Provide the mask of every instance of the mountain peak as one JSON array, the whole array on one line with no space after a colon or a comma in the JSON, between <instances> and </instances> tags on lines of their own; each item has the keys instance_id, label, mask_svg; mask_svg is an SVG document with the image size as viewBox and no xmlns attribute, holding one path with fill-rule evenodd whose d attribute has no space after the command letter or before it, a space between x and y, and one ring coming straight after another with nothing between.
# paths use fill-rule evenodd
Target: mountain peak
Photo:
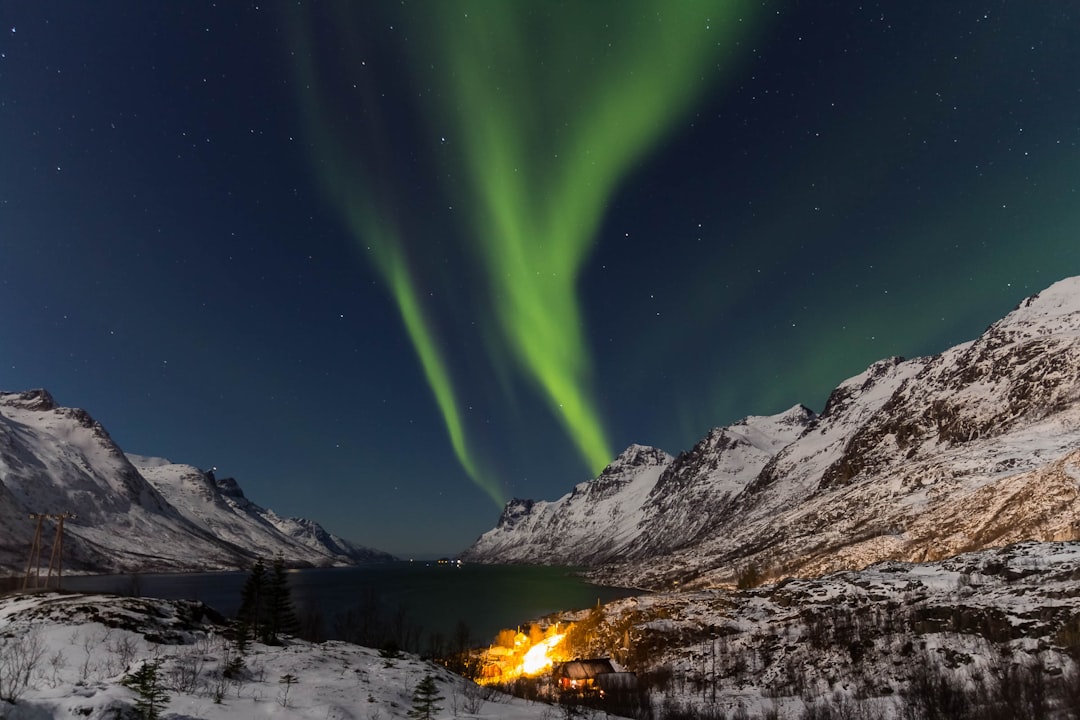
<instances>
[{"instance_id":1,"label":"mountain peak","mask_svg":"<svg viewBox=\"0 0 1080 720\"><path fill-rule=\"evenodd\" d=\"M775 451L795 440L812 422L817 417L814 412L802 404L796 404L787 410L775 415L767 416L748 416L726 428L714 428L707 437L711 438L726 433L737 435L759 448Z\"/></svg>"},{"instance_id":2,"label":"mountain peak","mask_svg":"<svg viewBox=\"0 0 1080 720\"><path fill-rule=\"evenodd\" d=\"M608 475L614 472L620 472L628 467L646 467L664 464L671 460L671 456L662 450L648 446L636 444L631 444L616 457L603 471L601 475Z\"/></svg>"},{"instance_id":3,"label":"mountain peak","mask_svg":"<svg viewBox=\"0 0 1080 720\"><path fill-rule=\"evenodd\" d=\"M47 411L56 409L57 405L54 399L47 390L41 388L20 392L12 392L0 391L0 405L16 408L35 411Z\"/></svg>"},{"instance_id":4,"label":"mountain peak","mask_svg":"<svg viewBox=\"0 0 1080 720\"><path fill-rule=\"evenodd\" d=\"M1057 334L1080 335L1080 276L1063 279L1055 283L1046 289L1021 301L1017 307L1004 318L991 326L991 330L1001 331L1008 330L1019 330L1032 335Z\"/></svg>"}]
</instances>

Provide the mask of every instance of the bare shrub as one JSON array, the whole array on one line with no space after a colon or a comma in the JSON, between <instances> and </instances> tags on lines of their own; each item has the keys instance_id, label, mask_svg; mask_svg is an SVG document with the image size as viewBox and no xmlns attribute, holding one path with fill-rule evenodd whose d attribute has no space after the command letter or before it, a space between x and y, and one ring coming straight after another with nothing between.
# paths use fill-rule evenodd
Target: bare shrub
<instances>
[{"instance_id":1,"label":"bare shrub","mask_svg":"<svg viewBox=\"0 0 1080 720\"><path fill-rule=\"evenodd\" d=\"M216 669L210 673L208 684L210 694L215 703L220 704L224 699L230 682L236 683L244 673L243 656L237 653L235 647L230 643L223 641L220 645L221 656ZM237 692L239 698L239 686Z\"/></svg>"},{"instance_id":2,"label":"bare shrub","mask_svg":"<svg viewBox=\"0 0 1080 720\"><path fill-rule=\"evenodd\" d=\"M129 668L136 656L138 651L138 644L132 636L124 634L119 637L114 639L110 639L106 641L106 649L115 656L119 665L123 667L125 671Z\"/></svg>"},{"instance_id":3,"label":"bare shrub","mask_svg":"<svg viewBox=\"0 0 1080 720\"><path fill-rule=\"evenodd\" d=\"M0 638L0 700L15 703L30 684L31 677L46 651L39 631L32 629L18 636Z\"/></svg>"},{"instance_id":4,"label":"bare shrub","mask_svg":"<svg viewBox=\"0 0 1080 720\"><path fill-rule=\"evenodd\" d=\"M474 715L479 713L484 704L498 693L494 687L480 685L474 682L468 681L464 684L463 695L463 709L466 713Z\"/></svg>"},{"instance_id":5,"label":"bare shrub","mask_svg":"<svg viewBox=\"0 0 1080 720\"><path fill-rule=\"evenodd\" d=\"M100 645L104 641L105 635L99 632L89 632L81 637L77 629L72 636L72 643L79 642L85 654L83 661L80 667L80 679L85 682L89 677L92 670L96 670L97 666L92 662Z\"/></svg>"},{"instance_id":6,"label":"bare shrub","mask_svg":"<svg viewBox=\"0 0 1080 720\"><path fill-rule=\"evenodd\" d=\"M48 665L51 670L50 687L55 688L59 685L60 679L59 675L67 666L67 661L64 653L62 649L58 649L55 653L50 656L48 660Z\"/></svg>"},{"instance_id":7,"label":"bare shrub","mask_svg":"<svg viewBox=\"0 0 1080 720\"><path fill-rule=\"evenodd\" d=\"M166 673L165 684L168 689L177 693L194 693L199 686L200 679L205 663L205 655L197 650L192 650L176 658Z\"/></svg>"}]
</instances>

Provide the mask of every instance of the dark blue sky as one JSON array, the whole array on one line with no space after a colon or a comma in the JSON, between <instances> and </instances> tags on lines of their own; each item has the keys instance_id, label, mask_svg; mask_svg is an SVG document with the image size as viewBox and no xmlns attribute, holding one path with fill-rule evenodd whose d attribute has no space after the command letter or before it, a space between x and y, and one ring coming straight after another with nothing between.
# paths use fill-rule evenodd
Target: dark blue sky
<instances>
[{"instance_id":1,"label":"dark blue sky","mask_svg":"<svg viewBox=\"0 0 1080 720\"><path fill-rule=\"evenodd\" d=\"M128 452L158 455L236 476L251 498L284 514L312 517L340 535L403 555L457 552L495 523L504 497L556 498L632 441L681 452L716 425L802 403L819 410L832 387L880 357L926 355L975 336L1025 296L1080 270L1080 95L1077 3L687 3L674 10L661 3L449 3L29 2L0 4L0 388L46 387L62 404L87 408Z\"/></svg>"}]
</instances>

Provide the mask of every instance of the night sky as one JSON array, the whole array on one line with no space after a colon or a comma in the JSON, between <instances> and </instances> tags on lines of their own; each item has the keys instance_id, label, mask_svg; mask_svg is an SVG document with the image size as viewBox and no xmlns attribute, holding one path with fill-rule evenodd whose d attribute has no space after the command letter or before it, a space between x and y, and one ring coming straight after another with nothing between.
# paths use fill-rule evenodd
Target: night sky
<instances>
[{"instance_id":1,"label":"night sky","mask_svg":"<svg viewBox=\"0 0 1080 720\"><path fill-rule=\"evenodd\" d=\"M509 497L555 498L594 474L631 442L686 451L712 427L802 404L820 411L831 388L879 358L932 354L975 336L1026 296L1080 270L1080 2L635 2L101 2L1 1L0 11L0 389L48 388L60 404L86 408L127 452L161 456L236 477L252 499L283 514L311 517L339 535L405 556L458 552L494 523Z\"/></svg>"}]
</instances>

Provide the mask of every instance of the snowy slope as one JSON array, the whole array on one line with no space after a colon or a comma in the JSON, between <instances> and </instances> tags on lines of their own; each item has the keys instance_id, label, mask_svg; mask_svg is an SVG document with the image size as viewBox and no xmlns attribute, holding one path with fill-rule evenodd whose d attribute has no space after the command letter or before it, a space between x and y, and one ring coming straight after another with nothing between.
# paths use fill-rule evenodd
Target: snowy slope
<instances>
[{"instance_id":1,"label":"snowy slope","mask_svg":"<svg viewBox=\"0 0 1080 720\"><path fill-rule=\"evenodd\" d=\"M636 673L657 717L881 718L1024 718L1073 719L1080 708L1080 543L1025 543L924 564L890 562L813 579L795 579L742 591L716 589L659 593L618 600L598 608L548 617L569 629L563 648L571 657L610 657L620 667ZM371 649L341 642L310 643L290 639L280 648L253 643L241 663L223 620L201 603L89 594L38 593L0 597L0 661L28 662L23 681L0 675L0 691L15 695L15 703L0 701L0 717L10 720L130 717L136 695L119 681L147 661L161 661L160 676L169 691L162 717L210 720L263 717L328 719L407 718L413 689L426 674L436 678L440 699L437 719L519 720L561 717L612 717L603 713L516 699L479 687L411 654L390 660Z\"/></svg>"},{"instance_id":2,"label":"snowy slope","mask_svg":"<svg viewBox=\"0 0 1080 720\"><path fill-rule=\"evenodd\" d=\"M755 477L772 455L804 430L813 413L800 406L774 417L750 417L731 427L716 429L691 452L674 458L657 449L636 445L629 447L594 480L577 485L572 492L553 502L509 501L496 528L483 535L463 556L465 560L586 565L645 555L665 541L683 544L705 529L710 512L718 512Z\"/></svg>"},{"instance_id":3,"label":"snowy slope","mask_svg":"<svg viewBox=\"0 0 1080 720\"><path fill-rule=\"evenodd\" d=\"M440 698L438 718L465 717L487 720L539 720L552 717L552 706L514 698L479 687L437 665L407 654L389 661L376 650L340 642L310 643L291 639L285 647L270 647L255 642L229 678L223 671L238 655L225 624L201 603L96 595L42 593L0 598L0 661L37 656L21 684L6 674L0 677L0 691L18 690L15 704L0 700L0 719L22 720L134 718L135 693L120 681L148 661L161 661L159 676L168 690L162 718L214 720L271 717L283 719L338 720L408 718L416 683L427 675L435 677ZM288 674L296 681L286 685L280 681Z\"/></svg>"},{"instance_id":4,"label":"snowy slope","mask_svg":"<svg viewBox=\"0 0 1080 720\"><path fill-rule=\"evenodd\" d=\"M226 541L248 549L264 557L269 557L288 546L288 556L314 564L336 564L364 561L394 559L390 554L356 545L329 533L313 521L300 518L284 518L250 501L233 478L216 479L212 472L205 472L193 466L172 463L165 459L128 455L132 463L155 489L187 519Z\"/></svg>"},{"instance_id":5,"label":"snowy slope","mask_svg":"<svg viewBox=\"0 0 1080 720\"><path fill-rule=\"evenodd\" d=\"M584 657L610 656L643 678L654 672L660 679L654 693L681 696L681 705L705 717L730 717L741 708L746 717L807 718L1075 718L1080 709L1080 543L1025 543L919 564L884 562L867 568L810 579L795 579L742 591L714 589L660 593L616 600L595 611L563 614L559 620L585 622L571 652Z\"/></svg>"},{"instance_id":6,"label":"snowy slope","mask_svg":"<svg viewBox=\"0 0 1080 720\"><path fill-rule=\"evenodd\" d=\"M234 502L207 475L193 467L173 465L165 461L126 456L98 423L83 410L59 407L45 390L0 394L0 520L0 566L19 572L25 569L35 524L27 516L33 513L49 514L74 513L65 523L64 568L79 571L160 571L238 568L248 566L254 556L281 552L290 563L302 565L350 563L366 555L356 555L340 540L321 545L317 540L322 528L297 531L304 521L282 521L280 527L266 518L273 514L251 505L244 512L235 511ZM52 546L53 520L43 523L45 564Z\"/></svg>"},{"instance_id":7,"label":"snowy slope","mask_svg":"<svg viewBox=\"0 0 1080 720\"><path fill-rule=\"evenodd\" d=\"M587 564L616 557L638 534L643 515L643 507L659 476L672 461L671 457L656 449L634 445L626 450L595 480L577 485L573 491L553 502L512 500L508 502L496 528L488 532L463 556L467 560L494 552L503 562L530 562L550 558L560 558L559 564Z\"/></svg>"},{"instance_id":8,"label":"snowy slope","mask_svg":"<svg viewBox=\"0 0 1080 720\"><path fill-rule=\"evenodd\" d=\"M1071 277L1028 299L977 339L928 358L883 360L838 386L820 416L788 410L787 436L772 429L776 444L750 442L737 424L714 432L662 471L648 501L640 506L637 494L605 499L636 520L633 540L616 552L580 559L601 566L594 576L610 583L662 587L676 581L701 585L732 584L748 570L770 577L820 574L888 559L923 560L1024 539L1059 539L1080 536L1077 478L1080 443L1080 279ZM542 527L556 527L577 546L596 542L583 518L590 512L584 494L578 504L516 501L514 521L483 535L465 556L475 561L565 562L525 535L541 530L530 516L540 507L548 516Z\"/></svg>"},{"instance_id":9,"label":"snowy slope","mask_svg":"<svg viewBox=\"0 0 1080 720\"><path fill-rule=\"evenodd\" d=\"M802 434L814 419L814 413L800 404L779 415L768 417L748 417L733 425L713 430L689 452L679 455L653 488L647 506L647 520L627 557L641 557L692 545L711 534L713 520L731 511L732 504L760 474L775 455Z\"/></svg>"}]
</instances>

